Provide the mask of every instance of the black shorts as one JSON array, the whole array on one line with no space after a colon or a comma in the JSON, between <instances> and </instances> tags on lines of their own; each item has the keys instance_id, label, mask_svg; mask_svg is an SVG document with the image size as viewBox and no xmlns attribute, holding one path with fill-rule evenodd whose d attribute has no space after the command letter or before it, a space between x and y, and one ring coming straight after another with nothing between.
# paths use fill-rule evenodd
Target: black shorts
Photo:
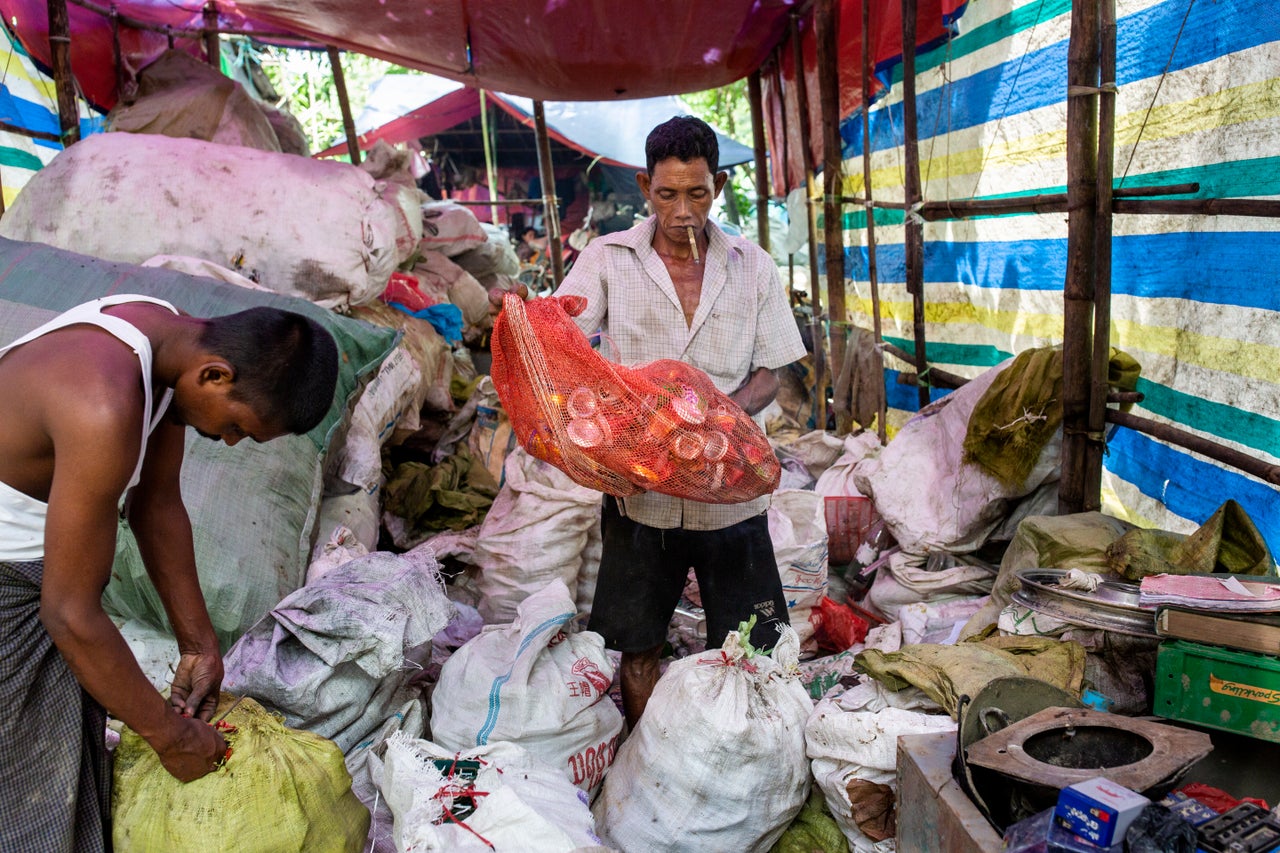
<instances>
[{"instance_id":1,"label":"black shorts","mask_svg":"<svg viewBox=\"0 0 1280 853\"><path fill-rule=\"evenodd\" d=\"M707 648L720 648L727 633L754 614L758 618L749 642L757 648L772 649L783 626L790 624L765 513L723 529L710 531L650 528L620 515L616 499L605 496L602 517L603 547L599 575L588 628L602 635L609 648L629 653L642 652L662 645L691 566L695 571L707 620Z\"/></svg>"}]
</instances>

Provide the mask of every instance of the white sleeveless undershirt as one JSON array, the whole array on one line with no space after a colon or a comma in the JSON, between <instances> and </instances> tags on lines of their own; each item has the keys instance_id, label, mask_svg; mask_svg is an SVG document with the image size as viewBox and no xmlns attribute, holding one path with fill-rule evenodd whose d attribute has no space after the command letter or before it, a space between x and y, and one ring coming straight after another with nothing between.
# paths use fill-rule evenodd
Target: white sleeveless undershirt
<instances>
[{"instance_id":1,"label":"white sleeveless undershirt","mask_svg":"<svg viewBox=\"0 0 1280 853\"><path fill-rule=\"evenodd\" d=\"M148 337L131 324L117 317L102 313L103 308L124 303L142 302L160 305L177 314L177 309L165 301L142 295L124 294L103 298L76 306L10 344L0 349L0 358L10 350L55 330L78 324L95 325L107 331L132 348L139 358L144 396L144 419L139 458L125 491L137 484L145 457L148 438L160 421L171 400L173 389L166 389L153 413L152 370L152 350ZM29 496L0 481L0 561L24 561L42 559L44 552L44 534L48 505Z\"/></svg>"}]
</instances>

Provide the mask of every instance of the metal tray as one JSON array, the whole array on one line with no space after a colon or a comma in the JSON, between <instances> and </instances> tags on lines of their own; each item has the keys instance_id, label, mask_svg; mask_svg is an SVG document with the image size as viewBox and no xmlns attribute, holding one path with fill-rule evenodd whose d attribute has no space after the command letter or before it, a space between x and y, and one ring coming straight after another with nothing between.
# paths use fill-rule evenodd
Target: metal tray
<instances>
[{"instance_id":1,"label":"metal tray","mask_svg":"<svg viewBox=\"0 0 1280 853\"><path fill-rule=\"evenodd\" d=\"M1139 585L1105 577L1094 592L1062 588L1058 582L1069 573L1064 569L1025 569L1017 572L1021 587L1011 595L1014 602L1035 611L1074 625L1142 637L1156 637L1154 620L1155 608L1139 606Z\"/></svg>"}]
</instances>

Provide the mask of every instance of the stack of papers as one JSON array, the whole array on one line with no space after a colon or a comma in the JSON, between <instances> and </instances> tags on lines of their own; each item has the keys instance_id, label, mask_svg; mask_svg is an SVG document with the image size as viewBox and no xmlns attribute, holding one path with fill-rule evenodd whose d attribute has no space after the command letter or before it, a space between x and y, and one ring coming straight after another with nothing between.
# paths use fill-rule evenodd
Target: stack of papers
<instances>
[{"instance_id":1,"label":"stack of papers","mask_svg":"<svg viewBox=\"0 0 1280 853\"><path fill-rule=\"evenodd\" d=\"M1161 574L1143 578L1140 585L1140 606L1170 605L1190 609L1210 610L1220 612L1280 612L1280 585L1240 579L1234 576L1228 577L1204 575L1177 575Z\"/></svg>"}]
</instances>

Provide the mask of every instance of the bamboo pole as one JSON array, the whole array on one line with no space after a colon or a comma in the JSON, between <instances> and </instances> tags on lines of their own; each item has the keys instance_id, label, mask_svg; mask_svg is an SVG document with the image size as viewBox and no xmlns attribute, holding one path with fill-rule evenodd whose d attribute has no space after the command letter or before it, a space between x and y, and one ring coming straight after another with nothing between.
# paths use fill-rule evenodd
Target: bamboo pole
<instances>
[{"instance_id":1,"label":"bamboo pole","mask_svg":"<svg viewBox=\"0 0 1280 853\"><path fill-rule=\"evenodd\" d=\"M905 196L904 200L909 211L922 200L922 188L919 162L915 72L917 19L917 0L901 0L902 17L903 109ZM923 222L908 213L905 224L905 265L908 292L912 295L915 356L918 377L926 377L928 369L926 348L923 282ZM919 407L923 408L931 401L927 382L921 382L918 386Z\"/></svg>"},{"instance_id":2,"label":"bamboo pole","mask_svg":"<svg viewBox=\"0 0 1280 853\"><path fill-rule=\"evenodd\" d=\"M127 101L125 97L128 84L128 76L125 70L122 57L122 50L120 38L120 23L118 15L113 8L109 17L112 40L112 51L113 65L116 88L117 101L123 103Z\"/></svg>"},{"instance_id":3,"label":"bamboo pole","mask_svg":"<svg viewBox=\"0 0 1280 853\"><path fill-rule=\"evenodd\" d=\"M1108 409L1106 413L1106 421L1150 435L1162 441L1188 449L1256 477L1273 486L1280 486L1280 466L1270 464L1250 455L1170 425L1118 410Z\"/></svg>"},{"instance_id":4,"label":"bamboo pole","mask_svg":"<svg viewBox=\"0 0 1280 853\"><path fill-rule=\"evenodd\" d=\"M1068 208L1068 252L1064 294L1063 359L1063 440L1058 512L1068 514L1081 512L1086 504L1085 462L1089 437L1090 379L1093 347L1092 328L1096 277L1097 131L1098 39L1097 0L1073 0L1067 70L1068 82L1066 145Z\"/></svg>"},{"instance_id":5,"label":"bamboo pole","mask_svg":"<svg viewBox=\"0 0 1280 853\"><path fill-rule=\"evenodd\" d=\"M219 16L217 4L212 0L208 0L203 7L203 26L202 37L205 49L207 63L214 68L220 70L221 66L220 45L218 29Z\"/></svg>"},{"instance_id":6,"label":"bamboo pole","mask_svg":"<svg viewBox=\"0 0 1280 853\"><path fill-rule=\"evenodd\" d=\"M806 206L808 230L809 279L812 311L811 332L814 354L815 382L815 428L825 431L827 422L826 383L829 375L822 333L822 300L819 287L816 218L814 200L814 168L810 138L809 107L801 38L797 16L791 17L791 37L795 67L799 125L806 192Z\"/></svg>"},{"instance_id":7,"label":"bamboo pole","mask_svg":"<svg viewBox=\"0 0 1280 853\"><path fill-rule=\"evenodd\" d=\"M497 194L496 171L494 162L488 117L487 99L485 89L481 88L479 94L481 128L489 201L491 221L494 225L498 225L498 206L493 202Z\"/></svg>"},{"instance_id":8,"label":"bamboo pole","mask_svg":"<svg viewBox=\"0 0 1280 853\"><path fill-rule=\"evenodd\" d=\"M79 140L79 119L74 80L71 69L69 23L66 0L47 0L51 62L55 84L61 133L59 139L65 149Z\"/></svg>"},{"instance_id":9,"label":"bamboo pole","mask_svg":"<svg viewBox=\"0 0 1280 853\"><path fill-rule=\"evenodd\" d=\"M748 75L748 93L750 106L755 172L757 233L757 242L767 253L771 250L768 205L770 195L768 165L763 115L762 88L759 69Z\"/></svg>"},{"instance_id":10,"label":"bamboo pole","mask_svg":"<svg viewBox=\"0 0 1280 853\"><path fill-rule=\"evenodd\" d=\"M870 0L861 0L862 24L861 56L862 60L862 112L864 192L866 196L866 238L868 262L868 282L872 304L873 333L877 346L883 343L880 296L879 292L873 197L869 113L871 102L871 82L873 75L873 61L870 48ZM883 361L881 357L880 380L882 388L877 416L877 434L882 445L887 442L887 394L884 390Z\"/></svg>"},{"instance_id":11,"label":"bamboo pole","mask_svg":"<svg viewBox=\"0 0 1280 853\"><path fill-rule=\"evenodd\" d=\"M1118 199L1114 203L1114 212L1130 214L1222 215L1247 216L1273 218L1280 217L1280 201L1262 199Z\"/></svg>"},{"instance_id":12,"label":"bamboo pole","mask_svg":"<svg viewBox=\"0 0 1280 853\"><path fill-rule=\"evenodd\" d=\"M0 131L10 133L21 135L33 139L38 139L55 142L61 142L63 137L59 134L43 131L39 131L21 127L4 122L0 122Z\"/></svg>"},{"instance_id":13,"label":"bamboo pole","mask_svg":"<svg viewBox=\"0 0 1280 853\"><path fill-rule=\"evenodd\" d=\"M341 61L340 53L337 47L331 45L326 48L331 66L345 133L350 160L353 165L359 165L361 161L361 153L345 82Z\"/></svg>"},{"instance_id":14,"label":"bamboo pole","mask_svg":"<svg viewBox=\"0 0 1280 853\"><path fill-rule=\"evenodd\" d=\"M1088 419L1088 440L1085 444L1084 479L1082 490L1082 510L1093 511L1100 509L1110 354L1110 333L1113 217L1112 206L1114 163L1116 33L1115 0L1097 0L1099 15L1099 72L1097 166L1096 185L1097 189L1094 258L1096 272L1094 297L1093 348L1090 376L1090 395Z\"/></svg>"},{"instance_id":15,"label":"bamboo pole","mask_svg":"<svg viewBox=\"0 0 1280 853\"><path fill-rule=\"evenodd\" d=\"M835 387L833 397L836 435L844 435L852 430L849 382L844 370L848 329L844 271L843 208L839 199L843 189L843 167L842 144L839 130L840 120L838 65L838 10L835 0L818 0L814 15L820 102L823 121L823 154L824 220L823 225L829 322L828 343Z\"/></svg>"},{"instance_id":16,"label":"bamboo pole","mask_svg":"<svg viewBox=\"0 0 1280 853\"><path fill-rule=\"evenodd\" d=\"M916 211L927 221L956 220L979 216L996 216L1029 213L1062 213L1068 211L1068 197L1066 193L1055 193L984 199L957 199L921 202ZM1195 193L1201 188L1197 182L1173 185L1113 188L1112 195L1114 199L1129 199ZM1182 212L1209 212L1207 202L1255 202L1260 205L1270 205L1275 203L1268 200L1227 199L1223 200L1198 199L1164 200L1155 201L1186 203L1179 208ZM904 210L908 207L903 202L879 201L857 196L843 196L841 202L869 206L879 209ZM1232 208L1233 212L1244 208L1240 205ZM1199 206L1204 206L1207 210L1201 211ZM1124 212L1141 212L1134 209ZM1128 205L1132 208L1143 205Z\"/></svg>"},{"instance_id":17,"label":"bamboo pole","mask_svg":"<svg viewBox=\"0 0 1280 853\"><path fill-rule=\"evenodd\" d=\"M538 149L540 178L543 192L544 222L552 261L553 281L553 290L559 286L564 277L563 251L557 198L555 194L555 178L550 146L550 141L546 125L544 105L541 100L533 100L535 131Z\"/></svg>"},{"instance_id":18,"label":"bamboo pole","mask_svg":"<svg viewBox=\"0 0 1280 853\"><path fill-rule=\"evenodd\" d=\"M947 388L952 389L960 387L968 382L968 378L933 367L929 371L927 384L933 387ZM908 363L913 363L915 357L910 353L888 342L882 342L880 346L882 350ZM899 384L919 385L919 380L917 374L899 373Z\"/></svg>"}]
</instances>

